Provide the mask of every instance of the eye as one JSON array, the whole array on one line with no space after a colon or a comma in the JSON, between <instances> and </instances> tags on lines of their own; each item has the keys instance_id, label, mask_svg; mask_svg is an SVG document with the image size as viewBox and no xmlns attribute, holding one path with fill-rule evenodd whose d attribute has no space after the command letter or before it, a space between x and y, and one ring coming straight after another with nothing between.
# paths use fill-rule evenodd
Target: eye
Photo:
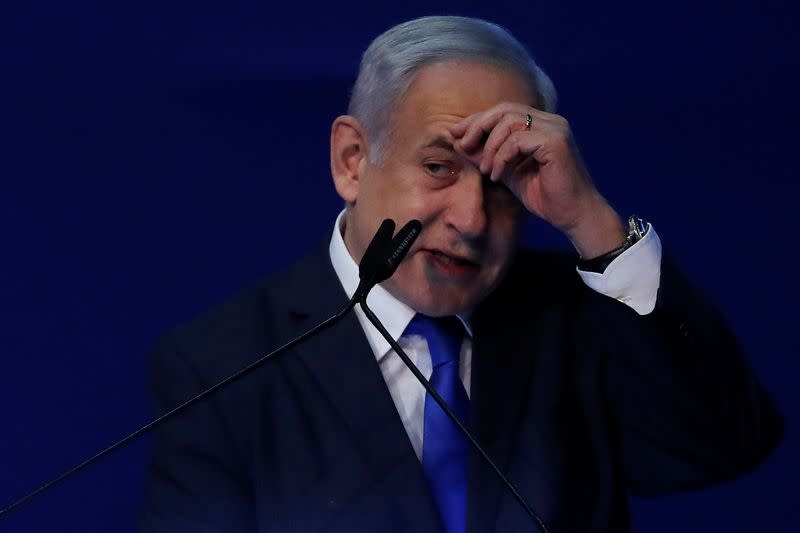
<instances>
[{"instance_id":1,"label":"eye","mask_svg":"<svg viewBox=\"0 0 800 533\"><path fill-rule=\"evenodd\" d=\"M448 177L454 175L456 171L451 165L445 163L431 162L429 163L425 163L424 165L427 171L432 175L436 177Z\"/></svg>"}]
</instances>

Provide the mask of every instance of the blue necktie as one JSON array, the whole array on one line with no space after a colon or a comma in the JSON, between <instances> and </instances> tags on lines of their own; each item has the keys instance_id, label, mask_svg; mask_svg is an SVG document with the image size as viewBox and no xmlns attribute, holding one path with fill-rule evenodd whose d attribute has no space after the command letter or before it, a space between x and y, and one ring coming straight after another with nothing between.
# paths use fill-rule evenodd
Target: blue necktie
<instances>
[{"instance_id":1,"label":"blue necktie","mask_svg":"<svg viewBox=\"0 0 800 533\"><path fill-rule=\"evenodd\" d=\"M422 464L447 533L465 533L466 527L468 441L430 395L425 398L424 417L423 456ZM431 318L417 313L406 329L404 335L420 335L426 338L432 360L431 384L463 424L469 425L469 400L459 376L459 354L465 331L463 326L457 317Z\"/></svg>"}]
</instances>

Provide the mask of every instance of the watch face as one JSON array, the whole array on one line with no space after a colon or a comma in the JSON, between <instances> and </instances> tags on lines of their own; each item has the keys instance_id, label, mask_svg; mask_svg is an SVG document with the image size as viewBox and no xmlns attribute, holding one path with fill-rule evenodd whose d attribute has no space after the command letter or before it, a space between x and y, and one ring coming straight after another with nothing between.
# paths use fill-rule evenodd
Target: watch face
<instances>
[{"instance_id":1,"label":"watch face","mask_svg":"<svg viewBox=\"0 0 800 533\"><path fill-rule=\"evenodd\" d=\"M629 239L634 243L644 237L648 230L650 225L647 222L640 218L635 216L631 216L628 220L629 228Z\"/></svg>"}]
</instances>

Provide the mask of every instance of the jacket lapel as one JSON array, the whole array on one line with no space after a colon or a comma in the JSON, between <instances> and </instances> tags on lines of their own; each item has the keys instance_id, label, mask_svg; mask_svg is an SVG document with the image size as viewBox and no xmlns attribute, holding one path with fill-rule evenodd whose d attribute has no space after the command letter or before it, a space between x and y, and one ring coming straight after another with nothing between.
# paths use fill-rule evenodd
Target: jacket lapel
<instances>
[{"instance_id":1,"label":"jacket lapel","mask_svg":"<svg viewBox=\"0 0 800 533\"><path fill-rule=\"evenodd\" d=\"M525 346L523 333L531 330L523 324L516 324L513 312L488 305L478 310L473 317L474 339L473 345L471 398L472 422L477 439L495 463L514 484L514 480L508 469L526 398L526 393L530 379L533 357L519 352ZM472 531L490 531L494 523L501 497L508 489L478 454L472 454L470 465L470 490L468 506L468 520Z\"/></svg>"},{"instance_id":2,"label":"jacket lapel","mask_svg":"<svg viewBox=\"0 0 800 533\"><path fill-rule=\"evenodd\" d=\"M343 430L365 465L368 479L352 479L353 491L380 486L386 493L386 499L394 498L392 505L408 508L403 517L408 531L438 531L438 516L428 485L370 346L355 314L351 312L339 322L298 347L296 353L327 400L340 415ZM347 299L330 262L327 245L296 266L296 275L287 288L293 296L288 306L288 318L293 335L301 333L326 319L344 306Z\"/></svg>"},{"instance_id":3,"label":"jacket lapel","mask_svg":"<svg viewBox=\"0 0 800 533\"><path fill-rule=\"evenodd\" d=\"M564 469L569 467L563 456L563 426L569 426L569 404L575 400L567 387L571 337L568 302L571 297L571 286L577 286L568 269L544 255L529 254L516 260L512 270L500 286L476 309L472 319L474 335L472 398L473 425L478 439L490 456L541 518L548 524L559 514L557 507L563 492ZM534 531L531 520L498 477L477 455L473 455L470 465L469 523L474 531L508 530L508 524ZM553 271L554 264L562 270ZM517 448L524 442L525 449Z\"/></svg>"}]
</instances>

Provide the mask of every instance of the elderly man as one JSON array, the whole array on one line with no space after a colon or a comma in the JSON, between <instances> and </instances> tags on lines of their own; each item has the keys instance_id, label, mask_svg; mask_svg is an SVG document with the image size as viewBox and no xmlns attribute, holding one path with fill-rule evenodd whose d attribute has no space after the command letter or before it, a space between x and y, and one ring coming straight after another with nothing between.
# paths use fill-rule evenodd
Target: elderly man
<instances>
[{"instance_id":1,"label":"elderly man","mask_svg":"<svg viewBox=\"0 0 800 533\"><path fill-rule=\"evenodd\" d=\"M484 21L457 17L426 17L396 26L375 39L364 55L347 114L334 120L331 136L331 166L336 191L347 202L325 247L169 335L155 352L152 384L161 409L170 408L313 326L342 306L358 286L358 263L382 219L421 220L424 229L393 277L374 289L368 299L377 316L467 426L552 532L619 532L628 530L626 493L660 494L725 480L757 465L779 439L781 422L716 311L661 257L661 243L650 224L632 216L625 223L595 187L583 165L566 120L554 113L554 86L519 43L503 29ZM383 338L360 311L165 425L159 434L141 526L143 531L447 531L536 531L537 525L468 445ZM517 249L518 228L526 213L533 213L567 235L579 257Z\"/></svg>"}]
</instances>

